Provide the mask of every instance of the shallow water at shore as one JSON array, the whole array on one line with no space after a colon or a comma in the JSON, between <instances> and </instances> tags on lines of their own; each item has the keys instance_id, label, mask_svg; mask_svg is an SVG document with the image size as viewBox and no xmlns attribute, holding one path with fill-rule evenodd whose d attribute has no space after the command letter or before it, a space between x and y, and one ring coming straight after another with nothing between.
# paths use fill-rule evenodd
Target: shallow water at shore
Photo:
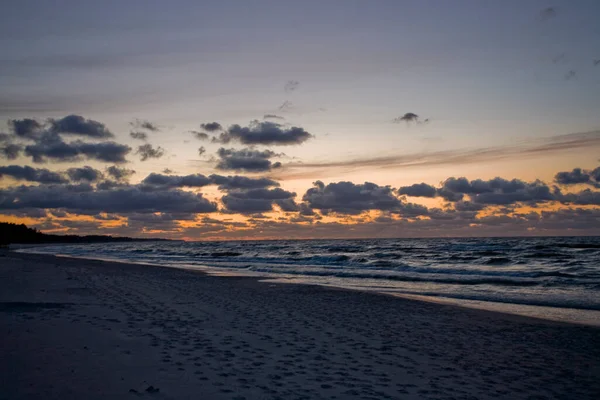
<instances>
[{"instance_id":1,"label":"shallow water at shore","mask_svg":"<svg viewBox=\"0 0 600 400\"><path fill-rule=\"evenodd\" d=\"M158 242L41 246L22 251L152 264L189 269L200 269L205 272L221 274L257 276L284 282L315 284L409 296L418 296L466 306L582 323L600 322L600 237L559 237L551 238L422 239L322 240L298 241L188 242Z\"/></svg>"}]
</instances>

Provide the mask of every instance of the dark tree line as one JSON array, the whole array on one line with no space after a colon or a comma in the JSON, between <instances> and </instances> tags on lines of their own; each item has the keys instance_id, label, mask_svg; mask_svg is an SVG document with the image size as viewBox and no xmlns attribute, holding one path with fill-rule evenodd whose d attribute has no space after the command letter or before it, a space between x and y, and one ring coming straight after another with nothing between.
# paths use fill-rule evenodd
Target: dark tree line
<instances>
[{"instance_id":1,"label":"dark tree line","mask_svg":"<svg viewBox=\"0 0 600 400\"><path fill-rule=\"evenodd\" d=\"M164 239L138 239L127 237L115 237L107 235L87 235L83 236L75 235L59 235L45 234L34 228L30 228L23 224L19 224L0 222L0 245L17 244L59 243L87 243L110 242L121 242L145 240L166 240Z\"/></svg>"}]
</instances>

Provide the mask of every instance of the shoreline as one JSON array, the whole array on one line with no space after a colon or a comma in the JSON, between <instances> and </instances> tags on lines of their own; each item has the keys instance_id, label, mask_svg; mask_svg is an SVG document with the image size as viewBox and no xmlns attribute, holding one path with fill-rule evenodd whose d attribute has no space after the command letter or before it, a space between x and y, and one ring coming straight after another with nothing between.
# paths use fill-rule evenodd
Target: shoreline
<instances>
[{"instance_id":1,"label":"shoreline","mask_svg":"<svg viewBox=\"0 0 600 400\"><path fill-rule=\"evenodd\" d=\"M172 266L150 263L97 257L83 257L64 254L55 254L39 253L23 251L38 246L33 245L25 247L19 247L8 251L23 254L31 254L83 260L88 260L123 264L140 265L189 271L196 272L211 276L228 277L241 277L255 279L259 282L266 282L299 285L317 286L323 288L348 290L383 295L408 300L426 302L486 312L496 313L558 323L572 324L586 326L600 327L600 310L516 303L508 303L490 301L454 298L450 297L400 293L382 290L369 290L365 288L361 288L296 281L290 281L285 278L249 275L249 274L219 271L209 265L203 266ZM577 313L574 317L572 313Z\"/></svg>"},{"instance_id":2,"label":"shoreline","mask_svg":"<svg viewBox=\"0 0 600 400\"><path fill-rule=\"evenodd\" d=\"M600 328L557 322L351 290L307 285L283 285L247 277L225 277L168 267L142 265L3 251L0 258L0 333L5 339L0 345L0 392L11 399L83 398L92 399L150 396L171 399L337 398L443 399L494 398L528 399L532 397L594 399L600 391Z\"/></svg>"}]
</instances>

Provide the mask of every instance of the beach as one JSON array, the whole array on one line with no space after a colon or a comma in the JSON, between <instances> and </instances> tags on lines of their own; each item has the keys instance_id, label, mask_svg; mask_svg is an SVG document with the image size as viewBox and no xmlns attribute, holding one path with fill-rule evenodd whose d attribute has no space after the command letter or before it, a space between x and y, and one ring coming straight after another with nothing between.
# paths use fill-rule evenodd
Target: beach
<instances>
[{"instance_id":1,"label":"beach","mask_svg":"<svg viewBox=\"0 0 600 400\"><path fill-rule=\"evenodd\" d=\"M600 395L600 327L561 323L364 292L314 286L261 282L255 278L214 276L173 268L18 253L2 251L0 259L0 399L119 399L123 398L190 399L564 399L597 399Z\"/></svg>"}]
</instances>

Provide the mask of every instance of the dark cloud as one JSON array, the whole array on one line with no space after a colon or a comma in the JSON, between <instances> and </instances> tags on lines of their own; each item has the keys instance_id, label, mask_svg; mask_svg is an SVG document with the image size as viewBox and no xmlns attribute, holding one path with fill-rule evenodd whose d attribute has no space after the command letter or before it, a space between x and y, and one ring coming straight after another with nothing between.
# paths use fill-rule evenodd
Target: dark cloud
<instances>
[{"instance_id":1,"label":"dark cloud","mask_svg":"<svg viewBox=\"0 0 600 400\"><path fill-rule=\"evenodd\" d=\"M50 184L67 183L68 181L62 174L44 169L33 168L28 166L8 165L10 166L0 166L0 178L4 175L10 176L14 179L45 184Z\"/></svg>"},{"instance_id":2,"label":"dark cloud","mask_svg":"<svg viewBox=\"0 0 600 400\"><path fill-rule=\"evenodd\" d=\"M487 192L479 194L471 195L471 200L475 203L491 205L505 205L517 203L527 203L536 204L542 202L558 200L556 196L548 186L542 182L538 181L530 183L523 183L522 187L516 188L510 185L506 188L499 188L495 189L491 192ZM519 181L514 179L511 181L505 181L508 182Z\"/></svg>"},{"instance_id":3,"label":"dark cloud","mask_svg":"<svg viewBox=\"0 0 600 400\"><path fill-rule=\"evenodd\" d=\"M136 129L144 129L153 132L158 132L160 131L160 127L158 125L146 120L137 119L129 124Z\"/></svg>"},{"instance_id":4,"label":"dark cloud","mask_svg":"<svg viewBox=\"0 0 600 400\"><path fill-rule=\"evenodd\" d=\"M474 203L470 201L464 201L460 200L462 201L457 201L454 203L454 207L456 211L463 212L465 211L470 212L476 212L481 210L485 208L485 205Z\"/></svg>"},{"instance_id":5,"label":"dark cloud","mask_svg":"<svg viewBox=\"0 0 600 400\"><path fill-rule=\"evenodd\" d=\"M415 123L419 121L419 116L416 114L409 112L403 115L403 116L395 118L393 121L394 123L407 122L405 123L415 122Z\"/></svg>"},{"instance_id":6,"label":"dark cloud","mask_svg":"<svg viewBox=\"0 0 600 400\"><path fill-rule=\"evenodd\" d=\"M294 80L288 80L284 86L284 91L287 93L295 91L298 87L300 83L298 81Z\"/></svg>"},{"instance_id":7,"label":"dark cloud","mask_svg":"<svg viewBox=\"0 0 600 400\"><path fill-rule=\"evenodd\" d=\"M250 145L292 145L301 144L314 136L302 128L296 127L287 128L280 124L268 121L259 121L255 120L250 123L248 127L242 127L236 124L230 127L218 137L213 139L214 142L223 143L228 143L232 141L238 141L243 144Z\"/></svg>"},{"instance_id":8,"label":"dark cloud","mask_svg":"<svg viewBox=\"0 0 600 400\"><path fill-rule=\"evenodd\" d=\"M278 107L278 110L282 112L286 112L290 111L293 107L293 103L287 100Z\"/></svg>"},{"instance_id":9,"label":"dark cloud","mask_svg":"<svg viewBox=\"0 0 600 400\"><path fill-rule=\"evenodd\" d=\"M26 118L21 120L9 120L8 123L10 129L15 135L19 137L28 139L33 140L37 138L42 134L43 130L43 125L35 119Z\"/></svg>"},{"instance_id":10,"label":"dark cloud","mask_svg":"<svg viewBox=\"0 0 600 400\"><path fill-rule=\"evenodd\" d=\"M291 198L286 199L276 200L275 203L282 211L287 212L298 212L300 209L298 204Z\"/></svg>"},{"instance_id":11,"label":"dark cloud","mask_svg":"<svg viewBox=\"0 0 600 400\"><path fill-rule=\"evenodd\" d=\"M216 166L217 169L222 170L228 170L254 172L270 171L271 169L281 167L281 163L277 162L273 163L270 159L280 155L270 150L261 151L248 148L239 150L220 148L217 153L220 159Z\"/></svg>"},{"instance_id":12,"label":"dark cloud","mask_svg":"<svg viewBox=\"0 0 600 400\"><path fill-rule=\"evenodd\" d=\"M114 178L115 180L120 181L125 181L129 179L132 175L136 173L136 171L131 169L123 168L116 166L111 166L106 169L107 174Z\"/></svg>"},{"instance_id":13,"label":"dark cloud","mask_svg":"<svg viewBox=\"0 0 600 400\"><path fill-rule=\"evenodd\" d=\"M285 120L285 118L284 117L273 114L265 114L263 117L263 119L267 120L268 119Z\"/></svg>"},{"instance_id":14,"label":"dark cloud","mask_svg":"<svg viewBox=\"0 0 600 400\"><path fill-rule=\"evenodd\" d=\"M593 61L593 65L596 66L600 65L600 59L597 59Z\"/></svg>"},{"instance_id":15,"label":"dark cloud","mask_svg":"<svg viewBox=\"0 0 600 400\"><path fill-rule=\"evenodd\" d=\"M183 176L169 175L165 175L154 173L152 173L142 180L142 184L163 188L197 187L201 187L212 184L211 179L201 174L195 174Z\"/></svg>"},{"instance_id":16,"label":"dark cloud","mask_svg":"<svg viewBox=\"0 0 600 400\"><path fill-rule=\"evenodd\" d=\"M373 183L367 182L363 184L355 184L351 182L343 182L331 183L327 185L320 181L316 181L313 188L307 190L302 199L305 202L312 208L320 210L327 213L332 212L347 214L357 214L369 210L396 210L400 209L402 205L400 200L393 193L393 189L388 186L380 186Z\"/></svg>"},{"instance_id":17,"label":"dark cloud","mask_svg":"<svg viewBox=\"0 0 600 400\"><path fill-rule=\"evenodd\" d=\"M223 130L223 128L220 123L215 122L212 122L208 123L202 123L201 126L202 129L208 132L215 132Z\"/></svg>"},{"instance_id":18,"label":"dark cloud","mask_svg":"<svg viewBox=\"0 0 600 400\"><path fill-rule=\"evenodd\" d=\"M0 190L0 210L10 210L31 208L46 209L58 209L78 214L115 213L154 213L158 212L199 213L213 212L217 210L216 204L206 199L199 194L174 189L161 191L146 191L139 187L133 186L118 188L111 190L93 190L90 186L80 185L43 185L39 186L20 186Z\"/></svg>"},{"instance_id":19,"label":"dark cloud","mask_svg":"<svg viewBox=\"0 0 600 400\"><path fill-rule=\"evenodd\" d=\"M441 188L438 191L438 195L451 202L463 200L464 195L468 195L473 203L492 205L507 205L517 203L534 203L557 200L555 193L544 183L540 181L528 182L517 179L507 180L499 177L489 180L469 180L463 177L456 178L452 177L444 181Z\"/></svg>"},{"instance_id":20,"label":"dark cloud","mask_svg":"<svg viewBox=\"0 0 600 400\"><path fill-rule=\"evenodd\" d=\"M579 184L586 183L590 181L590 175L588 171L584 171L580 168L576 168L571 171L564 172L560 172L555 175L555 181L560 184L565 185Z\"/></svg>"},{"instance_id":21,"label":"dark cloud","mask_svg":"<svg viewBox=\"0 0 600 400\"><path fill-rule=\"evenodd\" d=\"M600 183L600 167L598 167L593 170L593 171L590 172L590 176L597 182Z\"/></svg>"},{"instance_id":22,"label":"dark cloud","mask_svg":"<svg viewBox=\"0 0 600 400\"><path fill-rule=\"evenodd\" d=\"M103 178L102 172L89 166L85 166L80 168L71 168L67 170L67 174L71 180L77 182L81 181L94 182L98 181Z\"/></svg>"},{"instance_id":23,"label":"dark cloud","mask_svg":"<svg viewBox=\"0 0 600 400\"><path fill-rule=\"evenodd\" d=\"M162 170L162 173L167 174L173 174L174 172L174 171L168 168L166 168Z\"/></svg>"},{"instance_id":24,"label":"dark cloud","mask_svg":"<svg viewBox=\"0 0 600 400\"><path fill-rule=\"evenodd\" d=\"M122 163L126 162L126 156L131 150L130 146L123 145L113 142L92 143L77 141L66 143L57 134L46 133L34 144L25 147L25 154L32 157L33 161L37 163L42 163L48 161L60 162L75 161L86 159L92 159L105 162Z\"/></svg>"},{"instance_id":25,"label":"dark cloud","mask_svg":"<svg viewBox=\"0 0 600 400\"><path fill-rule=\"evenodd\" d=\"M10 143L3 146L0 146L0 158L4 158L9 160L13 160L17 158L23 150L23 146L18 144L17 144Z\"/></svg>"},{"instance_id":26,"label":"dark cloud","mask_svg":"<svg viewBox=\"0 0 600 400\"><path fill-rule=\"evenodd\" d=\"M540 11L540 20L545 21L549 20L550 19L555 18L557 14L556 9L552 7L548 7Z\"/></svg>"},{"instance_id":27,"label":"dark cloud","mask_svg":"<svg viewBox=\"0 0 600 400\"><path fill-rule=\"evenodd\" d=\"M138 131L133 131L129 134L133 139L146 141L148 138L148 137L147 133Z\"/></svg>"},{"instance_id":28,"label":"dark cloud","mask_svg":"<svg viewBox=\"0 0 600 400\"><path fill-rule=\"evenodd\" d=\"M575 193L559 194L559 199L562 203L566 204L587 205L600 205L600 191L595 191L588 189Z\"/></svg>"},{"instance_id":29,"label":"dark cloud","mask_svg":"<svg viewBox=\"0 0 600 400\"><path fill-rule=\"evenodd\" d=\"M49 119L50 129L54 133L87 136L93 138L102 138L102 139L114 137L114 134L107 129L105 125L97 121L91 120L78 115L69 115L60 119Z\"/></svg>"},{"instance_id":30,"label":"dark cloud","mask_svg":"<svg viewBox=\"0 0 600 400\"><path fill-rule=\"evenodd\" d=\"M280 188L269 189L263 188L240 190L228 192L221 200L228 211L232 212L247 213L251 214L272 211L274 202L295 198L296 194L292 192L286 191Z\"/></svg>"},{"instance_id":31,"label":"dark cloud","mask_svg":"<svg viewBox=\"0 0 600 400\"><path fill-rule=\"evenodd\" d=\"M401 187L397 190L400 195L405 195L415 197L426 197L431 198L436 197L437 193L436 188L432 186L425 183L421 183L415 184L409 186Z\"/></svg>"},{"instance_id":32,"label":"dark cloud","mask_svg":"<svg viewBox=\"0 0 600 400\"><path fill-rule=\"evenodd\" d=\"M164 149L158 145L155 149L151 144L145 144L137 147L136 154L140 155L140 160L145 161L151 158L155 158L157 159L163 157L165 153Z\"/></svg>"},{"instance_id":33,"label":"dark cloud","mask_svg":"<svg viewBox=\"0 0 600 400\"><path fill-rule=\"evenodd\" d=\"M198 148L198 155L201 156L204 154L205 154L206 150L204 146L202 146Z\"/></svg>"},{"instance_id":34,"label":"dark cloud","mask_svg":"<svg viewBox=\"0 0 600 400\"><path fill-rule=\"evenodd\" d=\"M202 141L207 140L208 140L209 136L207 133L198 131L190 131L195 137L197 139Z\"/></svg>"},{"instance_id":35,"label":"dark cloud","mask_svg":"<svg viewBox=\"0 0 600 400\"><path fill-rule=\"evenodd\" d=\"M273 180L266 178L253 178L242 176L223 176L214 174L209 176L212 182L217 185L219 189L228 191L236 189L252 189L274 187L278 187L279 183Z\"/></svg>"}]
</instances>

